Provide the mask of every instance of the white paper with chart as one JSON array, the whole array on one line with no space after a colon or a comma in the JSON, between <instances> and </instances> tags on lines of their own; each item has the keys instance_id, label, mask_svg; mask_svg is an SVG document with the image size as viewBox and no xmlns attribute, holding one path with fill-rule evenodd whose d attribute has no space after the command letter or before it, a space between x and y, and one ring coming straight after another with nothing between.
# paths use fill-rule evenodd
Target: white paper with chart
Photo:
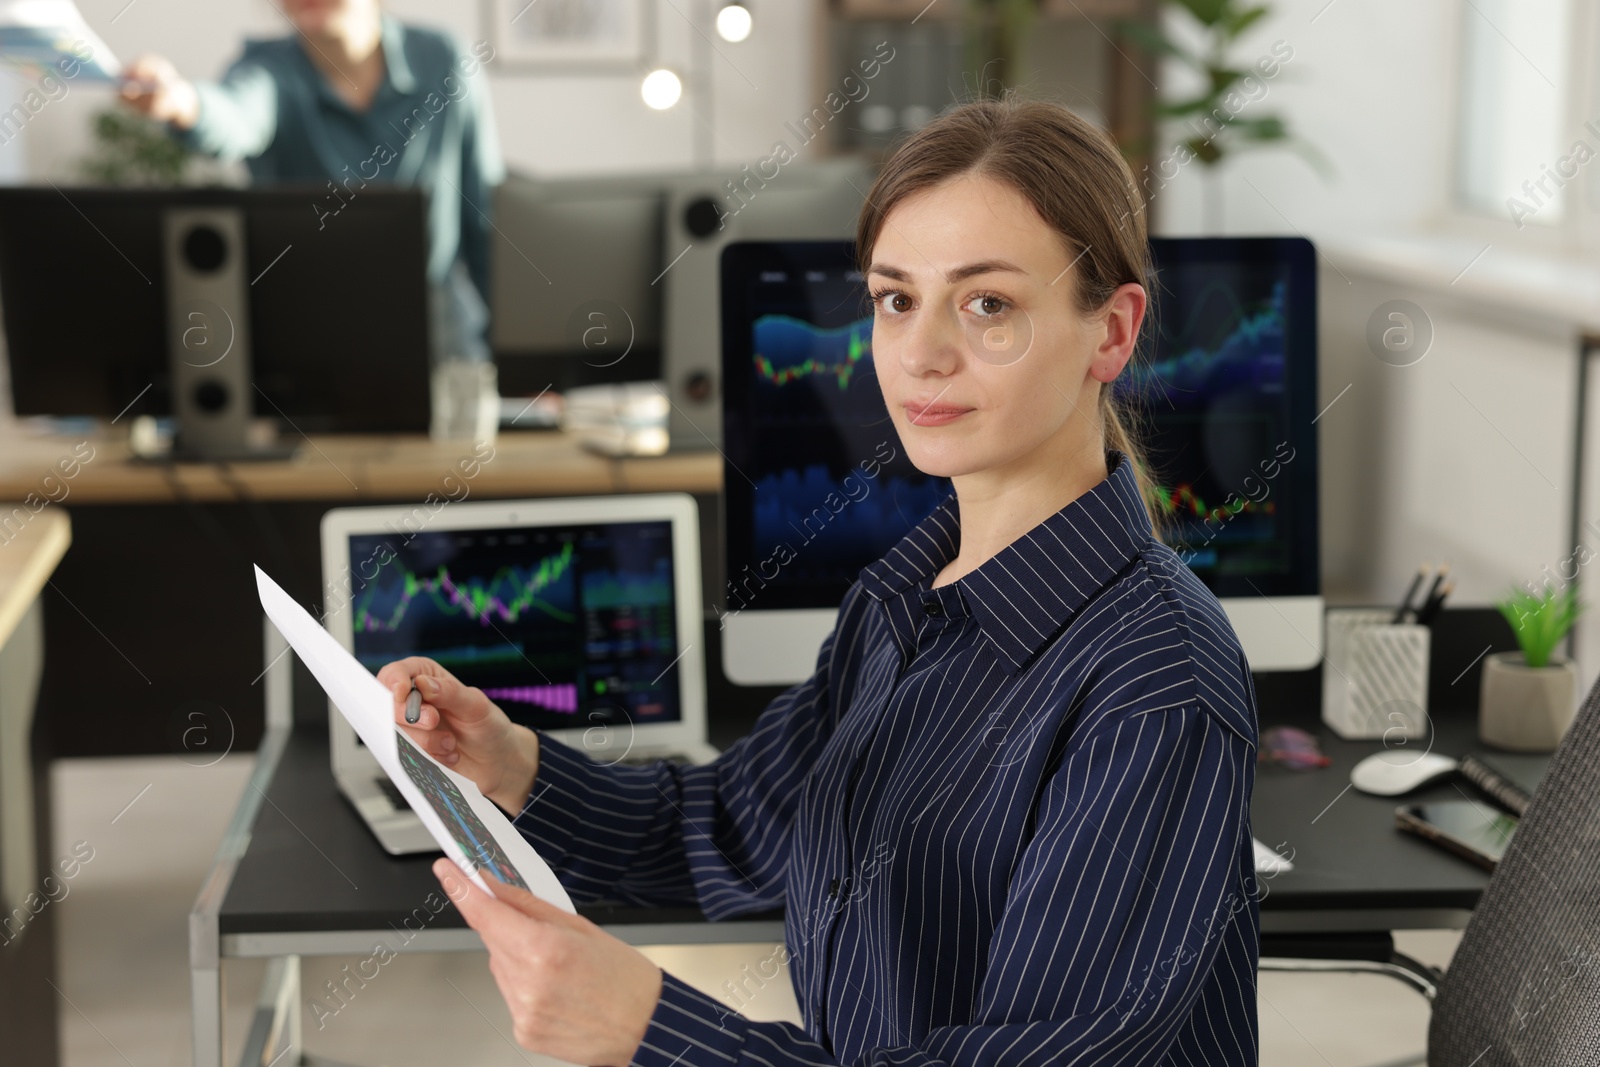
<instances>
[{"instance_id":1,"label":"white paper with chart","mask_svg":"<svg viewBox=\"0 0 1600 1067\"><path fill-rule=\"evenodd\" d=\"M551 869L494 803L486 798L471 780L454 772L414 745L395 722L393 696L365 667L258 566L255 571L262 608L315 677L445 852L480 887L493 892L478 870L485 867L500 881L521 887L571 913L576 910Z\"/></svg>"}]
</instances>

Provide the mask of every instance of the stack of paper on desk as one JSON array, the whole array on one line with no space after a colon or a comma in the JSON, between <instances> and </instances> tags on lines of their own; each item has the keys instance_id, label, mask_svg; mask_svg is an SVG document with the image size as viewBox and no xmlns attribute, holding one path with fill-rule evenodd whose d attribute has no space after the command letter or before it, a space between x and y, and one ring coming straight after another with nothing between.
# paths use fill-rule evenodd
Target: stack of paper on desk
<instances>
[{"instance_id":1,"label":"stack of paper on desk","mask_svg":"<svg viewBox=\"0 0 1600 1067\"><path fill-rule=\"evenodd\" d=\"M255 570L260 601L266 613L357 733L447 855L480 887L493 892L478 870L486 867L499 881L520 886L570 912L576 910L551 869L495 804L484 797L472 781L454 772L414 745L394 720L394 699L390 692L258 566Z\"/></svg>"}]
</instances>

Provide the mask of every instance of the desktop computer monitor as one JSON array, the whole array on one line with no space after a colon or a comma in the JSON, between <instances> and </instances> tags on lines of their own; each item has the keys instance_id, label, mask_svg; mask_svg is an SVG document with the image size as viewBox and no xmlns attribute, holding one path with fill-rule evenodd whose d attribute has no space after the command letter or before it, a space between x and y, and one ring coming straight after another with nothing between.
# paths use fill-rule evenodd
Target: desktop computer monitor
<instances>
[{"instance_id":1,"label":"desktop computer monitor","mask_svg":"<svg viewBox=\"0 0 1600 1067\"><path fill-rule=\"evenodd\" d=\"M598 383L649 380L661 377L662 288L656 283L662 273L664 192L659 177L599 177L540 179L513 173L495 191L495 233L491 236L492 309L491 341L504 395L532 395L551 385L558 389Z\"/></svg>"},{"instance_id":2,"label":"desktop computer monitor","mask_svg":"<svg viewBox=\"0 0 1600 1067\"><path fill-rule=\"evenodd\" d=\"M429 420L429 336L424 195L415 189L363 188L336 214L326 214L326 189L282 186L268 189L139 189L20 187L0 189L0 293L14 404L18 415L86 415L112 419L122 413L164 415L173 411L163 233L163 214L170 208L238 208L242 213L255 416L285 418L300 432L426 432Z\"/></svg>"},{"instance_id":3,"label":"desktop computer monitor","mask_svg":"<svg viewBox=\"0 0 1600 1067\"><path fill-rule=\"evenodd\" d=\"M921 475L906 461L871 371L871 313L849 241L739 242L724 250L721 269L725 556L728 584L723 630L724 672L738 684L786 684L808 676L849 583L940 501L950 483ZM1157 286L1146 351L1117 382L1118 395L1137 408L1164 518L1162 536L1219 597L1255 670L1300 670L1320 660L1322 636L1317 520L1315 253L1303 238L1156 239Z\"/></svg>"},{"instance_id":4,"label":"desktop computer monitor","mask_svg":"<svg viewBox=\"0 0 1600 1067\"><path fill-rule=\"evenodd\" d=\"M848 241L730 243L721 254L721 283L726 614L722 620L723 670L737 684L775 684L809 676L821 641L832 627L840 600L863 567L886 552L950 492L950 482L922 475L907 459L880 393L871 358L872 311Z\"/></svg>"},{"instance_id":5,"label":"desktop computer monitor","mask_svg":"<svg viewBox=\"0 0 1600 1067\"><path fill-rule=\"evenodd\" d=\"M1313 667L1321 658L1323 602L1320 593L1318 518L1316 255L1310 241L1297 237L1151 239L1157 279L1147 351L1114 382L1115 395L1140 409L1141 437L1156 486L1156 502L1165 518L1161 536L1221 600L1254 670L1287 670Z\"/></svg>"}]
</instances>

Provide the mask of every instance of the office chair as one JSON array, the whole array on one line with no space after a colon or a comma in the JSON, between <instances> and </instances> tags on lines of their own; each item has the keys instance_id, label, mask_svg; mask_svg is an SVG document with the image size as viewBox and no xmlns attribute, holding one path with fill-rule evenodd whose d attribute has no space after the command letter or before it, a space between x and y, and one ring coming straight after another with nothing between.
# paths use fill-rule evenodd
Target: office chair
<instances>
[{"instance_id":1,"label":"office chair","mask_svg":"<svg viewBox=\"0 0 1600 1067\"><path fill-rule=\"evenodd\" d=\"M1432 1004L1426 1061L1428 1067L1495 1067L1600 1064L1600 684L1598 680L1585 698L1470 919L1447 973L1392 952L1387 959L1346 961L1261 959L1262 970L1331 970L1387 973L1417 988Z\"/></svg>"}]
</instances>

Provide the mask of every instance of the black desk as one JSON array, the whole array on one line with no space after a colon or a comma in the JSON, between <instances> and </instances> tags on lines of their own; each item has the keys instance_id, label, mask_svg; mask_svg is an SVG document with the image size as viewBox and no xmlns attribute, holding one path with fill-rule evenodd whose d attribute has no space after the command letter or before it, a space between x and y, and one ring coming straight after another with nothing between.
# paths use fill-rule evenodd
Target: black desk
<instances>
[{"instance_id":1,"label":"black desk","mask_svg":"<svg viewBox=\"0 0 1600 1067\"><path fill-rule=\"evenodd\" d=\"M1462 927L1490 877L1485 871L1394 826L1394 810L1400 803L1471 799L1491 809L1494 805L1470 784L1454 776L1402 798L1369 796L1350 787L1349 770L1361 759L1385 748L1380 741L1342 741L1316 718L1294 719L1279 715L1274 721L1315 732L1332 765L1313 771L1293 771L1274 764L1259 765L1252 808L1253 832L1260 841L1292 858L1293 870L1263 880L1262 933ZM1454 757L1479 748L1475 716L1456 712L1435 718L1432 751ZM1429 746L1426 740L1405 743L1421 752Z\"/></svg>"},{"instance_id":2,"label":"black desk","mask_svg":"<svg viewBox=\"0 0 1600 1067\"><path fill-rule=\"evenodd\" d=\"M300 1063L297 1058L276 1060L280 1051L301 1046L299 960L301 955L371 955L380 942L397 951L482 951L482 941L452 906L431 914L442 892L431 870L434 854L396 857L384 852L333 783L327 732L273 721L269 696L268 729L258 750L257 763L190 916L194 1067L221 1067L223 1060L222 1007L222 961L227 958L268 958L269 968L239 1063ZM782 943L784 933L781 912L711 924L697 909L644 909L590 905L579 912L631 944Z\"/></svg>"},{"instance_id":3,"label":"black desk","mask_svg":"<svg viewBox=\"0 0 1600 1067\"><path fill-rule=\"evenodd\" d=\"M347 941L353 936L363 952L371 952L372 933L399 927L432 894L442 893L431 867L438 853L397 857L384 852L338 789L331 774L327 733L300 729L289 733L256 817L247 851L240 857L218 915L218 932L224 943L224 955L264 956L281 934L301 943L302 935L331 934ZM672 943L783 940L782 913L715 924L708 923L698 909L645 909L611 906L584 906L580 913L634 944L660 943L663 926L672 926ZM482 945L453 906L428 920L430 931L463 931L475 948Z\"/></svg>"},{"instance_id":4,"label":"black desk","mask_svg":"<svg viewBox=\"0 0 1600 1067\"><path fill-rule=\"evenodd\" d=\"M221 965L229 957L265 957L272 961L245 1050L246 1062L266 1062L287 1045L300 1046L298 956L326 954L368 955L379 940L389 941L437 887L429 856L397 858L384 853L333 785L325 728L292 723L286 694L276 715L268 695L268 725L255 770L190 918L196 1067L221 1067ZM1254 835L1270 847L1293 848L1294 870L1261 880L1262 956L1374 956L1396 929L1463 928L1488 878L1486 872L1394 827L1393 810L1401 799L1372 797L1346 788L1354 762L1385 747L1380 741L1343 742L1319 722L1316 701L1263 692L1261 726L1296 725L1315 733L1333 764L1317 771L1292 771L1270 764L1259 767L1252 808ZM782 942L781 916L709 923L697 911L601 908L582 910L621 939L637 944ZM1464 704L1476 701L1476 686L1447 691L1457 704L1435 712L1432 750L1456 757L1477 747L1475 717ZM446 908L406 942L408 950L481 951L481 942L453 908ZM1445 782L1405 799L1483 799L1469 784ZM732 738L726 729L714 731L713 741L724 747ZM1444 669L1458 670L1452 656L1440 656Z\"/></svg>"}]
</instances>

